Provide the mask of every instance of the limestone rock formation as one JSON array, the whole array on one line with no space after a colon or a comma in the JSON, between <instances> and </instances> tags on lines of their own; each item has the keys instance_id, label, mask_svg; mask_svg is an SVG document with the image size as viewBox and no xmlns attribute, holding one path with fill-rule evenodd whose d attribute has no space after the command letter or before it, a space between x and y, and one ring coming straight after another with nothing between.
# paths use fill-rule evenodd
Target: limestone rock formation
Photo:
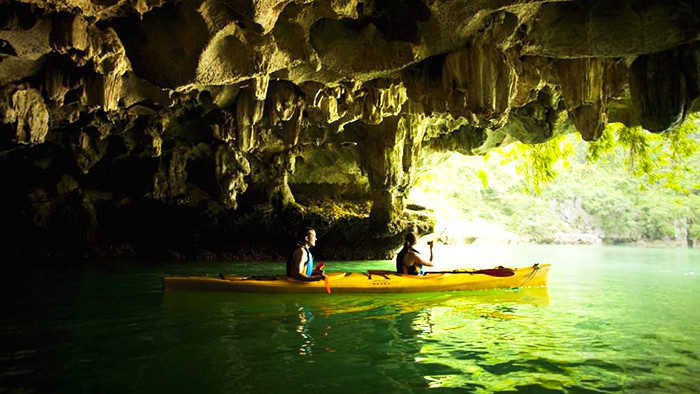
<instances>
[{"instance_id":1,"label":"limestone rock formation","mask_svg":"<svg viewBox=\"0 0 700 394\"><path fill-rule=\"evenodd\" d=\"M675 128L688 113L700 110L700 4L696 1L600 0L467 1L397 0L3 0L0 4L0 160L3 175L2 222L11 235L3 254L88 252L118 256L170 252L171 256L204 257L220 252L275 255L300 223L315 223L322 238L337 242L324 250L329 258L385 257L408 227L430 230L430 215L405 209L405 197L413 181L416 162L428 151L451 151L474 155L513 141L539 143L575 129L587 142L596 140L610 121L639 125L654 133Z\"/></svg>"}]
</instances>

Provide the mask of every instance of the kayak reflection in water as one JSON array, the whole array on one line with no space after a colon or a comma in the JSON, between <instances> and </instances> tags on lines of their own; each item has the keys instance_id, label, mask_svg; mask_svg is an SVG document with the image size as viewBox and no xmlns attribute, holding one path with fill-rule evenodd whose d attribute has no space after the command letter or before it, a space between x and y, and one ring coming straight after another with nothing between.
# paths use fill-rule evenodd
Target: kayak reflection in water
<instances>
[{"instance_id":1,"label":"kayak reflection in water","mask_svg":"<svg viewBox=\"0 0 700 394\"><path fill-rule=\"evenodd\" d=\"M413 247L417 244L418 238L415 233L410 232L406 234L404 246L398 254L396 261L396 273L415 275L424 275L424 266L433 267L433 241L429 241L428 244L430 248L430 257L428 262L419 255L419 251Z\"/></svg>"},{"instance_id":2,"label":"kayak reflection in water","mask_svg":"<svg viewBox=\"0 0 700 394\"><path fill-rule=\"evenodd\" d=\"M298 306L299 325L296 328L297 333L301 335L303 341L299 349L299 355L306 356L312 355L312 349L314 344L314 340L309 331L309 326L310 322L314 319L314 316L310 309L302 306Z\"/></svg>"},{"instance_id":3,"label":"kayak reflection in water","mask_svg":"<svg viewBox=\"0 0 700 394\"><path fill-rule=\"evenodd\" d=\"M317 344L312 332L313 323L315 316L310 307L298 304L295 304L297 308L299 323L296 327L296 332L301 336L302 342L298 350L298 354L302 356L313 356L313 351ZM323 324L317 321L315 329L313 330L319 339L320 344L326 341L333 327L327 323L323 329ZM337 350L326 345L320 345L325 352L332 353ZM325 317L327 318L330 312L326 312ZM322 314L320 318L322 322L324 318Z\"/></svg>"},{"instance_id":4,"label":"kayak reflection in water","mask_svg":"<svg viewBox=\"0 0 700 394\"><path fill-rule=\"evenodd\" d=\"M324 264L320 263L314 269L314 259L311 253L310 248L316 245L317 238L315 229L306 226L301 233L299 239L299 243L293 251L288 259L286 269L286 276L299 280L312 281L320 280L325 278L323 271Z\"/></svg>"}]
</instances>

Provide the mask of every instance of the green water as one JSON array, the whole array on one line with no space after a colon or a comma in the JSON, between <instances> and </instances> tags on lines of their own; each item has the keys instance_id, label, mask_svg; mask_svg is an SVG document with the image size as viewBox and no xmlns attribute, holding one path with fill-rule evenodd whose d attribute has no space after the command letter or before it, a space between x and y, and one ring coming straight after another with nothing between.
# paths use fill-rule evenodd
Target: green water
<instances>
[{"instance_id":1,"label":"green water","mask_svg":"<svg viewBox=\"0 0 700 394\"><path fill-rule=\"evenodd\" d=\"M400 295L280 295L161 293L161 278L165 275L283 272L282 263L176 263L150 264L126 262L76 270L29 270L3 289L5 307L0 326L0 392L123 393L127 392L226 393L338 393L475 392L588 393L611 392L650 393L700 393L700 250L556 246L474 246L460 249L457 254L477 265L498 264L520 266L539 261L553 263L548 289ZM391 261L354 263L328 262L328 271L391 268Z\"/></svg>"}]
</instances>

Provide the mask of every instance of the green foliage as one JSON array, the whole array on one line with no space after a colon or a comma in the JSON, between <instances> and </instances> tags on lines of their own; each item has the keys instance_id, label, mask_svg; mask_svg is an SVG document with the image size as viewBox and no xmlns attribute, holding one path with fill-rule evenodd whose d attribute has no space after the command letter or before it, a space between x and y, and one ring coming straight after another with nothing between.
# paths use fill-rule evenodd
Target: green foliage
<instances>
[{"instance_id":1,"label":"green foliage","mask_svg":"<svg viewBox=\"0 0 700 394\"><path fill-rule=\"evenodd\" d=\"M517 169L530 184L536 193L540 193L542 185L555 179L559 172L559 168L569 168L569 158L574 151L573 144L564 138L566 136L561 136L540 144L526 144L518 143L512 147L506 148L501 152L507 160L515 161L517 164Z\"/></svg>"},{"instance_id":2,"label":"green foliage","mask_svg":"<svg viewBox=\"0 0 700 394\"><path fill-rule=\"evenodd\" d=\"M682 125L665 134L655 134L647 132L640 127L629 128L619 122L607 125L598 141L584 144L578 139L574 142L569 135L560 136L544 143L531 145L519 143L512 147L506 147L501 152L507 160L516 161L518 170L528 185L537 193L541 191L543 185L553 180L558 174L557 168L569 166L571 156L582 146L586 146L586 162L593 163L603 160L616 161L620 156L624 156L624 166L631 174L644 180L643 188L649 185L659 183L667 188L686 193L700 188L697 182L688 185L687 181L693 167L690 162L698 149L698 126L700 115L691 113Z\"/></svg>"},{"instance_id":3,"label":"green foliage","mask_svg":"<svg viewBox=\"0 0 700 394\"><path fill-rule=\"evenodd\" d=\"M551 208L549 203L543 199L532 198L528 195L520 195L516 194L508 198L509 205L512 209L509 219L515 225L511 226L507 226L509 230L518 235L527 239L542 240L546 240L552 237L552 234L559 232L564 232L568 230L566 224L556 216L551 214Z\"/></svg>"},{"instance_id":4,"label":"green foliage","mask_svg":"<svg viewBox=\"0 0 700 394\"><path fill-rule=\"evenodd\" d=\"M687 193L689 189L682 186L684 175L689 169L687 162L697 152L697 126L695 122L697 117L690 116L688 121L669 133L662 135L648 133L640 127L628 128L621 124L612 124L607 127L600 140L589 144L589 161L597 161L605 158L612 159L619 155L620 151L624 152L626 167L630 173L645 180L647 184L661 183L665 187Z\"/></svg>"},{"instance_id":5,"label":"green foliage","mask_svg":"<svg viewBox=\"0 0 700 394\"><path fill-rule=\"evenodd\" d=\"M488 181L486 172L481 169L480 168L477 174L478 177L481 181L483 188L486 189L488 188Z\"/></svg>"},{"instance_id":6,"label":"green foliage","mask_svg":"<svg viewBox=\"0 0 700 394\"><path fill-rule=\"evenodd\" d=\"M687 121L677 129L664 135L651 134L639 128L627 128L617 123L606 128L601 139L594 143L583 142L576 133L562 136L540 145L519 144L492 151L484 157L468 157L456 154L446 160L444 156L430 172L439 176L430 178L431 187L424 187L423 204L435 209L438 216L470 220L482 219L503 229L535 241L548 242L558 232L597 233L610 242L674 239L681 242L687 235L689 239L700 239L700 152L698 148L698 116L689 116Z\"/></svg>"}]
</instances>

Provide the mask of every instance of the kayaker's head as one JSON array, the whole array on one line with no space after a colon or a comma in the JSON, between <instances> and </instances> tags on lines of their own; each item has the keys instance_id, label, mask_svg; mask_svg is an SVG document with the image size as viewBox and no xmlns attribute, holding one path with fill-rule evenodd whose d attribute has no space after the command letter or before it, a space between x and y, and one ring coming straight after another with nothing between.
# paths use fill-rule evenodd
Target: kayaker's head
<instances>
[{"instance_id":1,"label":"kayaker's head","mask_svg":"<svg viewBox=\"0 0 700 394\"><path fill-rule=\"evenodd\" d=\"M410 247L416 244L417 242L417 238L418 238L416 234L412 232L410 232L406 234L405 241L405 246Z\"/></svg>"},{"instance_id":2,"label":"kayaker's head","mask_svg":"<svg viewBox=\"0 0 700 394\"><path fill-rule=\"evenodd\" d=\"M315 246L317 240L316 233L315 229L311 227L305 227L301 234L300 240L304 245L308 247L312 247Z\"/></svg>"}]
</instances>

